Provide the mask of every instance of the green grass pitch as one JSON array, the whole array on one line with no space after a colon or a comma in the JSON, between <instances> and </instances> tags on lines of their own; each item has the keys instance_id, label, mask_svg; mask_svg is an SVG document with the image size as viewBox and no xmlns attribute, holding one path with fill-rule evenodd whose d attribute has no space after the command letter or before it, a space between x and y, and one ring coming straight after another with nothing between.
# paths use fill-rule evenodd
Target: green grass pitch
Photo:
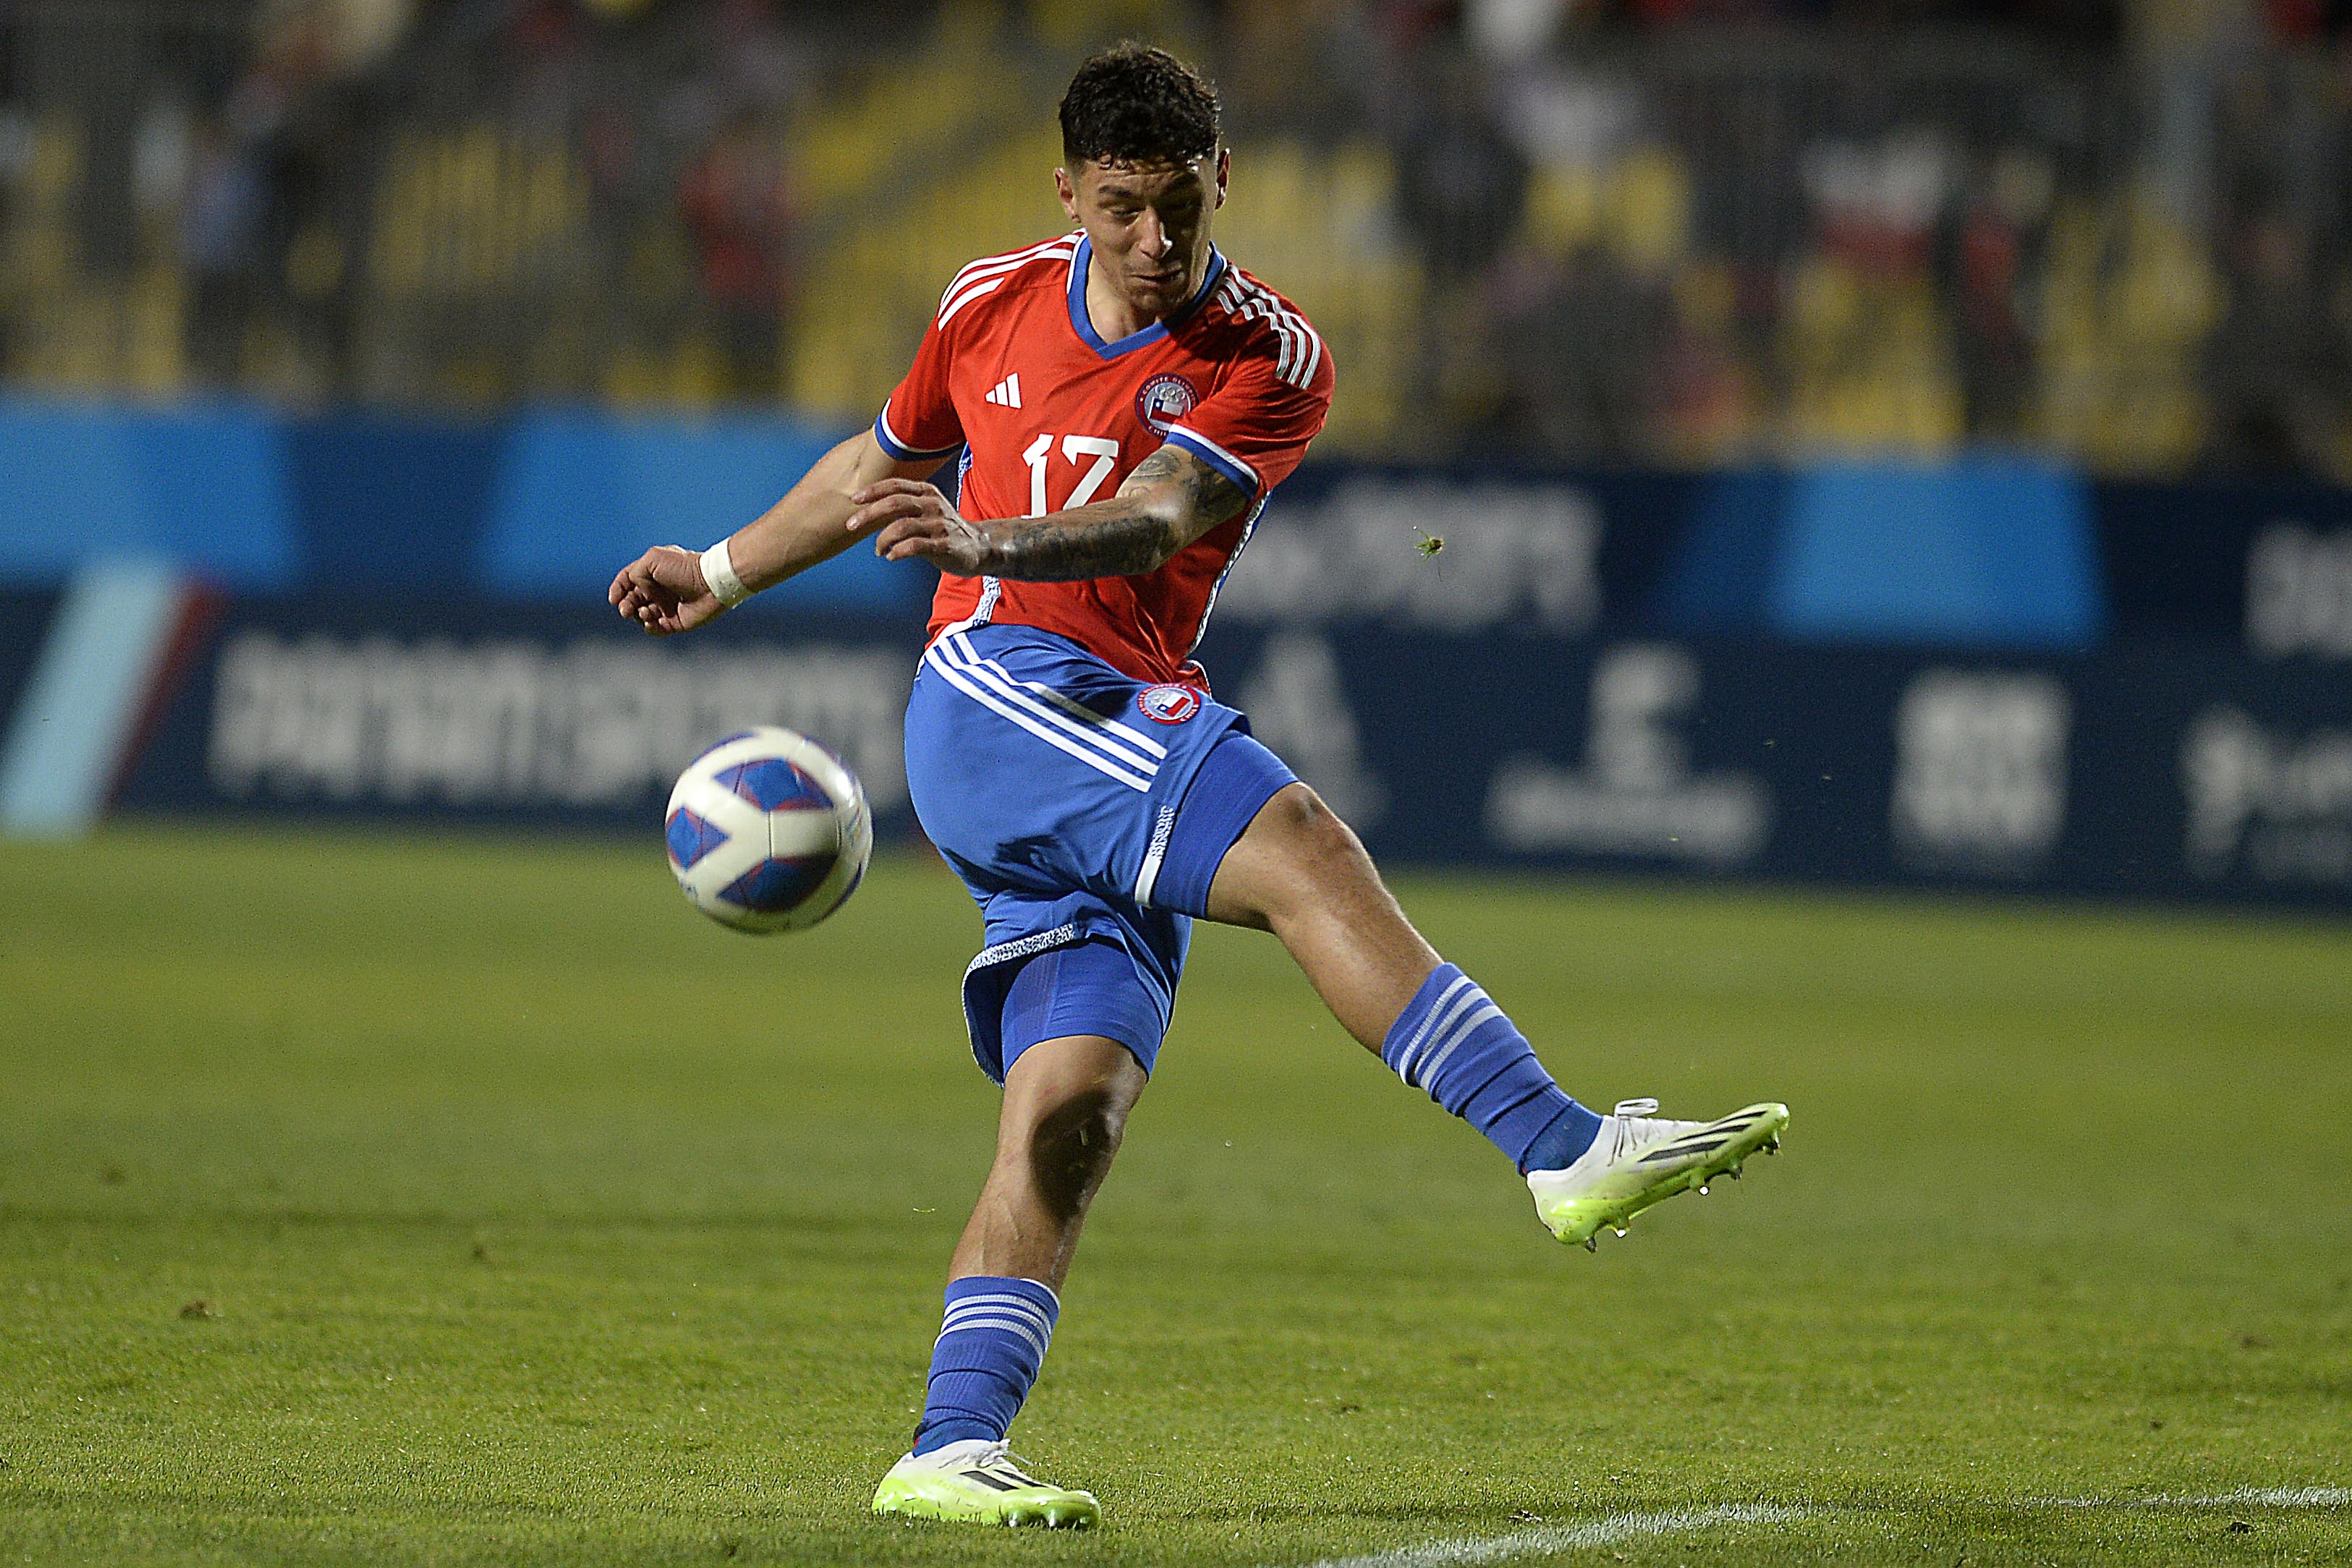
<instances>
[{"instance_id":1,"label":"green grass pitch","mask_svg":"<svg viewBox=\"0 0 2352 1568\"><path fill-rule=\"evenodd\" d=\"M1045 1471L1103 1498L1103 1531L1050 1538L874 1520L866 1500L910 1429L947 1257L990 1148L995 1092L970 1064L955 991L978 922L936 864L888 857L840 917L806 936L751 941L696 918L670 887L656 845L215 831L156 825L69 847L0 847L0 1563L1297 1563L1377 1552L1390 1564L1518 1561L1675 1563L2326 1563L2352 1561L2352 1509L2327 1492L2266 1501L2239 1490L2352 1487L2352 926L1991 904L1406 876L1399 891L1435 941L1511 1009L1570 1091L1596 1103L1654 1092L1678 1113L1785 1098L1795 1113L1786 1150L1707 1197L1676 1198L1592 1256L1552 1243L1499 1156L1343 1039L1270 938L1203 930L1163 1062L1095 1216L1045 1375L1014 1437Z\"/></svg>"}]
</instances>

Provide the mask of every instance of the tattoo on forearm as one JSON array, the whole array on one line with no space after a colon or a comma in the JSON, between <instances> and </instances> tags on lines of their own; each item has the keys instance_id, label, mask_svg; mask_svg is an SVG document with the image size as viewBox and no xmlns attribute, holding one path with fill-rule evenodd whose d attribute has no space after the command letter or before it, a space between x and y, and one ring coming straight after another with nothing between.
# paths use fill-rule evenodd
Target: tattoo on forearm
<instances>
[{"instance_id":1,"label":"tattoo on forearm","mask_svg":"<svg viewBox=\"0 0 2352 1568\"><path fill-rule=\"evenodd\" d=\"M1177 549L1174 533L1164 519L1151 515L1125 497L1103 506L1104 516L1076 526L1037 518L1011 519L1002 526L1009 531L995 549L992 574L1024 580L1077 580L1151 571Z\"/></svg>"},{"instance_id":2,"label":"tattoo on forearm","mask_svg":"<svg viewBox=\"0 0 2352 1568\"><path fill-rule=\"evenodd\" d=\"M1122 487L1152 487L1171 481L1181 486L1186 512L1199 532L1228 520L1241 511L1248 499L1236 486L1201 459L1172 444L1163 446L1140 463Z\"/></svg>"},{"instance_id":3,"label":"tattoo on forearm","mask_svg":"<svg viewBox=\"0 0 2352 1568\"><path fill-rule=\"evenodd\" d=\"M1139 464L1112 499L1047 517L1009 519L996 526L1004 531L994 549L991 574L1023 580L1078 580L1149 572L1171 557L1185 542L1239 512L1246 499L1235 486L1203 463L1173 447L1162 447ZM1154 507L1154 493L1177 488L1188 527L1181 531L1167 518L1164 495Z\"/></svg>"}]
</instances>

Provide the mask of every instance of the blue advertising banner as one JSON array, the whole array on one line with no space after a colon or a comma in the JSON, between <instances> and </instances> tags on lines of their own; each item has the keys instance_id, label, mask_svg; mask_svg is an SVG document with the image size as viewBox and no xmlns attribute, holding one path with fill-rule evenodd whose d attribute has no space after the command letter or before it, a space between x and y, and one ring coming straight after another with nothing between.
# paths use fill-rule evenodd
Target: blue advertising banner
<instances>
[{"instance_id":1,"label":"blue advertising banner","mask_svg":"<svg viewBox=\"0 0 2352 1568\"><path fill-rule=\"evenodd\" d=\"M1429 631L1354 621L1271 622L1221 622L1203 654L1222 695L1389 860L2293 906L2352 913L2352 685L2327 666L2187 648L2040 656L1515 630ZM132 810L581 826L654 835L675 773L709 742L749 723L783 723L838 750L864 779L884 835L911 831L901 754L902 714L922 630L913 615L810 614L784 622L736 618L683 640L646 639L595 607L452 606L436 599L254 599L226 606L128 774L119 803Z\"/></svg>"},{"instance_id":2,"label":"blue advertising banner","mask_svg":"<svg viewBox=\"0 0 2352 1568\"><path fill-rule=\"evenodd\" d=\"M10 605L7 632L0 637L0 721L13 715L25 688L32 676L40 652L47 643L50 628L59 600L55 593L17 595Z\"/></svg>"},{"instance_id":3,"label":"blue advertising banner","mask_svg":"<svg viewBox=\"0 0 2352 1568\"><path fill-rule=\"evenodd\" d=\"M2137 641L2197 641L2242 649L2263 657L2352 658L2352 493L2305 484L2207 481L2179 484L2114 483L2098 486L2096 511L2104 567L2118 612L2117 632Z\"/></svg>"},{"instance_id":4,"label":"blue advertising banner","mask_svg":"<svg viewBox=\"0 0 2352 1568\"><path fill-rule=\"evenodd\" d=\"M909 824L901 745L902 716L922 631L919 618L809 612L781 632L774 619L735 616L687 639L658 640L631 630L603 606L557 607L404 599L320 600L257 599L232 602L124 781L119 802L130 809L384 819L466 819L525 826L579 826L657 832L667 791L686 762L719 738L753 724L781 724L823 739L861 776L884 832Z\"/></svg>"},{"instance_id":5,"label":"blue advertising banner","mask_svg":"<svg viewBox=\"0 0 2352 1568\"><path fill-rule=\"evenodd\" d=\"M556 601L599 596L615 570L651 543L706 546L762 512L845 433L780 415L628 416L583 408L544 407L478 421L344 410L307 414L231 402L150 408L0 395L0 579L52 584L95 559L139 557L235 591L422 592ZM853 550L757 601L756 616L817 606L885 611L919 603L929 591L927 574Z\"/></svg>"},{"instance_id":6,"label":"blue advertising banner","mask_svg":"<svg viewBox=\"0 0 2352 1568\"><path fill-rule=\"evenodd\" d=\"M1224 693L1250 712L1256 730L1358 825L1375 852L1393 858L1948 888L2014 888L2097 896L2277 903L2352 910L2352 685L2322 669L2266 666L2232 655L2174 651L2042 658L1667 639L1443 638L1356 626L1339 636L1294 631L1219 635L1213 666L1244 672Z\"/></svg>"},{"instance_id":7,"label":"blue advertising banner","mask_svg":"<svg viewBox=\"0 0 2352 1568\"><path fill-rule=\"evenodd\" d=\"M1273 498L1220 612L1245 622L1328 624L1360 621L1456 634L1490 629L2063 653L2152 643L2200 643L2278 660L2352 661L2352 492L2282 482L2103 483L2040 459L1979 452L1936 463L1844 460L1699 473L1544 469L1494 463L1395 466L1313 457ZM544 405L479 422L343 410L310 414L231 402L149 408L0 396L0 577L50 585L95 559L150 559L236 592L433 593L553 603L595 599L618 566L655 541L703 546L758 515L844 433L782 414L652 417ZM753 601L746 617L785 618L803 610L913 611L929 594L928 573L854 549Z\"/></svg>"},{"instance_id":8,"label":"blue advertising banner","mask_svg":"<svg viewBox=\"0 0 2352 1568\"><path fill-rule=\"evenodd\" d=\"M1939 465L1843 462L1699 474L1309 463L1280 491L1222 592L1204 655L1220 691L1389 858L2352 908L2352 494L2300 484L2106 484L2031 460L1979 455ZM470 820L651 831L675 772L707 743L748 723L782 723L824 739L865 778L883 832L910 831L898 733L932 573L854 549L690 639L656 643L623 627L601 603L609 575L647 542L704 543L765 507L834 437L788 418L644 419L546 407L480 423L220 404L154 410L0 397L0 549L21 583L0 664L0 831L74 832L109 795L134 810Z\"/></svg>"}]
</instances>

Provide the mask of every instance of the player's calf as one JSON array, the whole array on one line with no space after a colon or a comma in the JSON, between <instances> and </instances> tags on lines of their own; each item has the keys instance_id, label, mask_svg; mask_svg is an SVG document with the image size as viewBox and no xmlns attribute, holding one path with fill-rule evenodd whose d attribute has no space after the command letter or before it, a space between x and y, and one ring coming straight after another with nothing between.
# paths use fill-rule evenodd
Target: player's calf
<instances>
[{"instance_id":1,"label":"player's calf","mask_svg":"<svg viewBox=\"0 0 2352 1568\"><path fill-rule=\"evenodd\" d=\"M909 1451L887 1474L874 1498L874 1511L964 1522L1084 1526L1100 1517L1092 1496L1036 1482L1005 1452L1006 1435L1043 1366L1061 1311L1056 1289L1066 1276L1090 1202L1108 1171L1145 1074L1127 1048L1103 1036L1078 1035L1046 1040L1021 1050L1007 1075L995 1161L958 1248L926 1388L924 1408Z\"/></svg>"},{"instance_id":2,"label":"player's calf","mask_svg":"<svg viewBox=\"0 0 2352 1568\"><path fill-rule=\"evenodd\" d=\"M1588 1242L1604 1224L1620 1229L1639 1210L1683 1190L1702 1190L1717 1174L1734 1175L1757 1146L1776 1145L1787 1108L1759 1104L1715 1123L1674 1122L1654 1117L1654 1103L1626 1103L1610 1118L1597 1115L1561 1091L1507 1015L1473 979L1438 957L1408 922L1353 832L1305 786L1292 784L1270 799L1227 853L1211 888L1211 917L1271 930L1282 940L1338 1019L1403 1080L1484 1134L1528 1176L1545 1223L1565 1240Z\"/></svg>"}]
</instances>

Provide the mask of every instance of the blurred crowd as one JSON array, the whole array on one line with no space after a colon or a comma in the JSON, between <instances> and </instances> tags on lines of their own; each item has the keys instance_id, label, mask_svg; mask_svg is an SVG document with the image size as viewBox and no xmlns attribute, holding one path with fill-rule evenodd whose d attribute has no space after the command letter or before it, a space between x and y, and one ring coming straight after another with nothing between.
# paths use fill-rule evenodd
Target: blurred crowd
<instances>
[{"instance_id":1,"label":"blurred crowd","mask_svg":"<svg viewBox=\"0 0 2352 1568\"><path fill-rule=\"evenodd\" d=\"M18 385L483 405L534 396L681 404L789 401L843 414L886 385L949 256L1050 226L1037 136L1073 59L1126 33L1161 37L1205 61L1226 94L1243 209L1255 168L1306 168L1239 229L1278 253L1259 267L1322 320L1364 411L1334 434L1366 449L1592 462L1700 464L1835 450L2029 448L2122 471L2258 470L2352 475L2352 0L937 0L896 5L695 0L0 0L0 376ZM840 368L862 310L885 350ZM1279 250L1286 223L1316 243Z\"/></svg>"},{"instance_id":2,"label":"blurred crowd","mask_svg":"<svg viewBox=\"0 0 2352 1568\"><path fill-rule=\"evenodd\" d=\"M1234 83L1250 118L1312 114L1327 136L1347 123L1384 125L1399 176L1399 214L1428 267L1445 320L1429 371L1460 439L1477 446L1660 461L1871 445L2052 447L2107 468L2352 472L2352 4L2184 0L1635 0L1594 8L1496 0L1486 5L1232 5ZM1302 79L1330 84L1313 103L1294 90Z\"/></svg>"}]
</instances>

